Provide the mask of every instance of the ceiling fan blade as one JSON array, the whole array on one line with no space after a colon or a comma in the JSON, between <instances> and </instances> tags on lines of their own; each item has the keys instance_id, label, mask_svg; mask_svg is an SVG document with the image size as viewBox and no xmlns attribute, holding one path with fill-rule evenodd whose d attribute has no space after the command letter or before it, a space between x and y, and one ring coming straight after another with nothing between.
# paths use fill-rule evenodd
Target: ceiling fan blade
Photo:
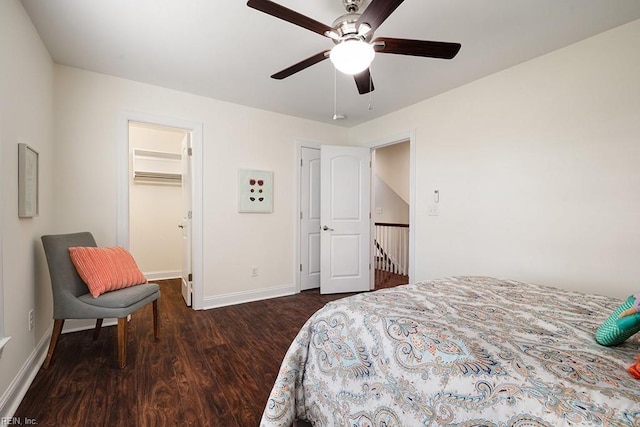
<instances>
[{"instance_id":1,"label":"ceiling fan blade","mask_svg":"<svg viewBox=\"0 0 640 427\"><path fill-rule=\"evenodd\" d=\"M247 6L299 26L324 36L326 32L335 30L333 28L326 25L304 15L273 2L269 0L248 0Z\"/></svg>"},{"instance_id":2,"label":"ceiling fan blade","mask_svg":"<svg viewBox=\"0 0 640 427\"><path fill-rule=\"evenodd\" d=\"M456 56L462 45L457 43L403 39L380 37L372 41L376 52L436 58L445 59L451 59Z\"/></svg>"},{"instance_id":3,"label":"ceiling fan blade","mask_svg":"<svg viewBox=\"0 0 640 427\"><path fill-rule=\"evenodd\" d=\"M356 28L359 28L361 24L365 23L369 25L374 32L393 12L404 0L372 0L370 4L366 8L356 23Z\"/></svg>"},{"instance_id":4,"label":"ceiling fan blade","mask_svg":"<svg viewBox=\"0 0 640 427\"><path fill-rule=\"evenodd\" d=\"M293 65L270 76L275 79L281 80L307 68L327 58L328 58L328 53L331 50L325 50Z\"/></svg>"},{"instance_id":5,"label":"ceiling fan blade","mask_svg":"<svg viewBox=\"0 0 640 427\"><path fill-rule=\"evenodd\" d=\"M368 67L366 70L360 73L354 75L354 79L357 87L360 94L365 94L370 92L375 89L371 78L370 70Z\"/></svg>"}]
</instances>

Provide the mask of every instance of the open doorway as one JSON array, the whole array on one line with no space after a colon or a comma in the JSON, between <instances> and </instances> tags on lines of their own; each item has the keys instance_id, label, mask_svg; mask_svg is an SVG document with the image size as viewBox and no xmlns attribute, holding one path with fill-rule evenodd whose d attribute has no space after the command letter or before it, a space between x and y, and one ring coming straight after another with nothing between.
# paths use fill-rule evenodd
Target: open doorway
<instances>
[{"instance_id":1,"label":"open doorway","mask_svg":"<svg viewBox=\"0 0 640 427\"><path fill-rule=\"evenodd\" d=\"M374 289L380 289L409 283L410 259L410 181L410 140L405 140L375 148L372 153L372 219L374 230L372 235L374 260Z\"/></svg>"},{"instance_id":2,"label":"open doorway","mask_svg":"<svg viewBox=\"0 0 640 427\"><path fill-rule=\"evenodd\" d=\"M174 277L178 283L188 278L188 293L183 292L186 304L197 310L203 309L202 268L202 123L136 113L122 113L119 120L118 131L118 191L117 244L131 250L141 269L151 281ZM184 189L185 159L189 159L189 190ZM184 239L185 218L188 218L190 242ZM139 146L138 134L145 134L148 141ZM151 259L149 249L150 245L154 251ZM145 192L141 197L139 189Z\"/></svg>"},{"instance_id":3,"label":"open doorway","mask_svg":"<svg viewBox=\"0 0 640 427\"><path fill-rule=\"evenodd\" d=\"M187 132L181 129L170 128L134 122L129 122L129 146L131 154L131 170L129 188L130 249L142 271L149 280L176 278L181 275L181 235L178 226L181 222L182 212L181 163L181 143Z\"/></svg>"},{"instance_id":4,"label":"open doorway","mask_svg":"<svg viewBox=\"0 0 640 427\"><path fill-rule=\"evenodd\" d=\"M141 270L149 280L156 280L182 278L184 269L191 270L189 258L189 265L185 265L185 249L190 253L190 248L185 248L183 240L184 231L185 191L183 171L183 147L190 138L190 132L183 129L130 121L128 130L130 159L129 202L129 238L130 250ZM191 306L190 291L185 299L186 304ZM187 282L187 290L191 286Z\"/></svg>"}]
</instances>

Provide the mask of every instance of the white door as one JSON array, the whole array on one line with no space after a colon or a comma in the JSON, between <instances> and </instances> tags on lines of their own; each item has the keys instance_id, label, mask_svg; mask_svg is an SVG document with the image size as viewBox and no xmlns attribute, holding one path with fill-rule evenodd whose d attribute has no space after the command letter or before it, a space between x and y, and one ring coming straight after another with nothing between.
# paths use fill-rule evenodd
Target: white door
<instances>
[{"instance_id":1,"label":"white door","mask_svg":"<svg viewBox=\"0 0 640 427\"><path fill-rule=\"evenodd\" d=\"M182 142L182 186L183 210L182 223L177 227L181 228L182 234L182 294L187 306L192 306L192 213L192 159L191 134L188 132Z\"/></svg>"},{"instance_id":2,"label":"white door","mask_svg":"<svg viewBox=\"0 0 640 427\"><path fill-rule=\"evenodd\" d=\"M321 294L366 291L370 290L370 180L371 176L370 159L370 149L366 147L323 146L321 148L321 281L320 290Z\"/></svg>"},{"instance_id":3,"label":"white door","mask_svg":"<svg viewBox=\"0 0 640 427\"><path fill-rule=\"evenodd\" d=\"M320 287L320 178L320 149L301 147L300 202L300 290L306 290Z\"/></svg>"}]
</instances>

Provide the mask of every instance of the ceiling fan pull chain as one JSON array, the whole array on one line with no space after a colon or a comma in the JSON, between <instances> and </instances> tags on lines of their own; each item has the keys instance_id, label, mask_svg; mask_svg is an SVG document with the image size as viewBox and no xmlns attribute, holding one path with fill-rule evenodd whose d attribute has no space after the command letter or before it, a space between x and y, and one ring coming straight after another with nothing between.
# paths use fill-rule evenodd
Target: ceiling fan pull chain
<instances>
[{"instance_id":1,"label":"ceiling fan pull chain","mask_svg":"<svg viewBox=\"0 0 640 427\"><path fill-rule=\"evenodd\" d=\"M346 119L346 115L337 113L337 71L334 67L334 111L333 120L342 120Z\"/></svg>"},{"instance_id":2,"label":"ceiling fan pull chain","mask_svg":"<svg viewBox=\"0 0 640 427\"><path fill-rule=\"evenodd\" d=\"M334 68L334 111L333 120L337 120L337 71L335 67Z\"/></svg>"},{"instance_id":3,"label":"ceiling fan pull chain","mask_svg":"<svg viewBox=\"0 0 640 427\"><path fill-rule=\"evenodd\" d=\"M370 73L369 74L369 97L368 110L372 110L373 109L372 94L373 90L372 86L373 86L372 82L371 65L369 68Z\"/></svg>"}]
</instances>

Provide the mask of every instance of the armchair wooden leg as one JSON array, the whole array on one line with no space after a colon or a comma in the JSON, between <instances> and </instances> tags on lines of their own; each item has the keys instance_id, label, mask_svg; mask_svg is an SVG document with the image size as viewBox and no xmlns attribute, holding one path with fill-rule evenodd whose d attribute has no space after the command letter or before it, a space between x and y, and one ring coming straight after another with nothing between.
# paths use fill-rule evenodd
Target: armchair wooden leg
<instances>
[{"instance_id":1,"label":"armchair wooden leg","mask_svg":"<svg viewBox=\"0 0 640 427\"><path fill-rule=\"evenodd\" d=\"M99 336L101 329L103 321L103 319L97 319L96 321L96 325L94 330L93 339L96 340Z\"/></svg>"},{"instance_id":2,"label":"armchair wooden leg","mask_svg":"<svg viewBox=\"0 0 640 427\"><path fill-rule=\"evenodd\" d=\"M54 323L53 330L49 347L43 366L44 369L48 369L55 349L62 331L65 319L54 319Z\"/></svg>"},{"instance_id":3,"label":"armchair wooden leg","mask_svg":"<svg viewBox=\"0 0 640 427\"><path fill-rule=\"evenodd\" d=\"M127 361L127 325L128 327L127 317L118 318L117 332L118 338L118 364L120 368L125 368Z\"/></svg>"},{"instance_id":4,"label":"armchair wooden leg","mask_svg":"<svg viewBox=\"0 0 640 427\"><path fill-rule=\"evenodd\" d=\"M158 341L159 335L159 330L158 305L158 299L157 299L153 301L153 314L154 334L154 339Z\"/></svg>"}]
</instances>

